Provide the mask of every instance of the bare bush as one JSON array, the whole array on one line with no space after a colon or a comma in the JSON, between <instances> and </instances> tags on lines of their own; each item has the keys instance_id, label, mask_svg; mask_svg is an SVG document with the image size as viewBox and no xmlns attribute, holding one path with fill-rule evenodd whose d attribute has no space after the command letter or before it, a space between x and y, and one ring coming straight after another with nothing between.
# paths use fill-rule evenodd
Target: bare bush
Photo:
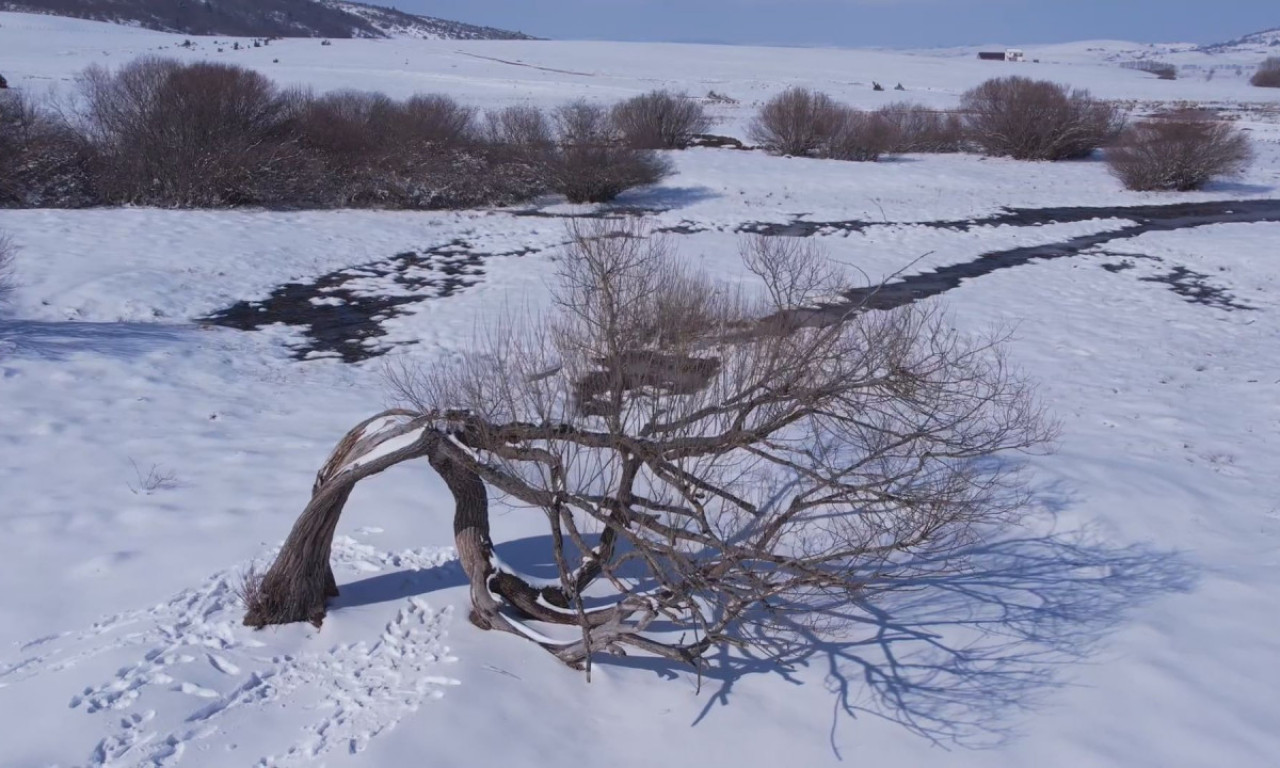
<instances>
[{"instance_id":1,"label":"bare bush","mask_svg":"<svg viewBox=\"0 0 1280 768\"><path fill-rule=\"evenodd\" d=\"M1085 158L1112 140L1123 126L1123 117L1117 106L1094 99L1086 90L1070 90L1056 83L1015 76L990 80L964 94L962 104L969 139L989 155L1006 156L1021 160L1044 160L1055 161Z\"/></svg>"},{"instance_id":2,"label":"bare bush","mask_svg":"<svg viewBox=\"0 0 1280 768\"><path fill-rule=\"evenodd\" d=\"M891 154L920 153L951 153L963 151L965 144L963 122L958 114L930 109L922 105L902 102L888 105L877 111L880 118L890 124L894 143L886 151Z\"/></svg>"},{"instance_id":3,"label":"bare bush","mask_svg":"<svg viewBox=\"0 0 1280 768\"><path fill-rule=\"evenodd\" d=\"M818 151L819 156L832 159L852 161L875 161L899 143L895 124L878 113L868 112L848 107L841 107L833 124L830 135L826 137Z\"/></svg>"},{"instance_id":4,"label":"bare bush","mask_svg":"<svg viewBox=\"0 0 1280 768\"><path fill-rule=\"evenodd\" d=\"M1164 119L1141 122L1126 129L1114 145L1107 150L1107 160L1112 172L1131 190L1167 190L1186 191L1199 189L1216 177L1236 175L1245 169L1253 156L1248 139L1241 131L1224 122L1202 119Z\"/></svg>"},{"instance_id":5,"label":"bare bush","mask_svg":"<svg viewBox=\"0 0 1280 768\"><path fill-rule=\"evenodd\" d=\"M1274 56L1268 58L1262 62L1250 80L1251 85L1258 87L1280 88L1280 57Z\"/></svg>"},{"instance_id":6,"label":"bare bush","mask_svg":"<svg viewBox=\"0 0 1280 768\"><path fill-rule=\"evenodd\" d=\"M556 150L551 165L553 188L574 203L611 201L626 189L656 183L671 173L671 166L665 159L650 150L637 149L626 144L606 108L584 101L576 101L558 108L552 118L556 140Z\"/></svg>"},{"instance_id":7,"label":"bare bush","mask_svg":"<svg viewBox=\"0 0 1280 768\"><path fill-rule=\"evenodd\" d=\"M773 154L817 157L846 160L873 161L899 144L897 124L879 113L870 113L840 104L826 94L801 88L791 88L767 102L749 128L751 139Z\"/></svg>"},{"instance_id":8,"label":"bare bush","mask_svg":"<svg viewBox=\"0 0 1280 768\"><path fill-rule=\"evenodd\" d=\"M531 639L570 665L588 668L593 653L639 650L689 664L723 645L748 645L766 657L786 656L827 633L850 630L838 614L867 610L896 590L920 588L921 580L970 567L960 553L982 530L1015 522L1026 500L1026 487L1009 455L1041 445L1051 436L1028 384L1009 368L996 340L962 336L931 304L878 312L852 306L843 314L809 311L846 281L813 246L788 238L748 240L742 256L758 282L731 288L688 268L665 244L632 224L603 222L574 228L550 312L538 318L517 318L478 339L458 358L395 378L406 407L378 414L347 433L318 474L312 498L268 573L250 587L246 625L324 620L326 599L338 592L329 565L329 541L356 482L409 459L425 457L453 493L455 544L471 587L472 623ZM489 488L547 522L547 555L560 574L551 586L523 576L494 556L489 523ZM528 619L573 626L574 636L553 639L526 626ZM586 607L582 594L592 583L597 604Z\"/></svg>"},{"instance_id":9,"label":"bare bush","mask_svg":"<svg viewBox=\"0 0 1280 768\"><path fill-rule=\"evenodd\" d=\"M1144 60L1138 61L1122 62L1121 67L1150 73L1155 75L1162 80L1177 80L1178 70L1176 66L1170 63L1157 61Z\"/></svg>"},{"instance_id":10,"label":"bare bush","mask_svg":"<svg viewBox=\"0 0 1280 768\"><path fill-rule=\"evenodd\" d=\"M264 75L240 67L204 62L186 64L145 56L113 72L94 65L80 79L86 107L87 131L102 167L96 176L101 193L107 202L189 206L211 206L255 202L251 193L255 176L274 173L287 157L287 149L277 140L282 108L274 86Z\"/></svg>"},{"instance_id":11,"label":"bare bush","mask_svg":"<svg viewBox=\"0 0 1280 768\"><path fill-rule=\"evenodd\" d=\"M657 90L628 99L616 105L612 111L612 118L628 145L640 149L682 149L688 147L696 135L706 133L711 125L711 120L706 114L702 104L682 93L674 94L664 90Z\"/></svg>"},{"instance_id":12,"label":"bare bush","mask_svg":"<svg viewBox=\"0 0 1280 768\"><path fill-rule=\"evenodd\" d=\"M749 138L773 154L797 156L816 155L836 131L844 116L844 108L828 95L799 87L793 87L770 99L762 108L749 127Z\"/></svg>"},{"instance_id":13,"label":"bare bush","mask_svg":"<svg viewBox=\"0 0 1280 768\"><path fill-rule=\"evenodd\" d=\"M545 113L536 107L528 106L511 106L495 112L486 113L485 119L485 136L488 141L495 144L537 151L547 150L554 145L553 129Z\"/></svg>"},{"instance_id":14,"label":"bare bush","mask_svg":"<svg viewBox=\"0 0 1280 768\"><path fill-rule=\"evenodd\" d=\"M51 110L39 110L16 94L0 98L0 205L138 204L183 207L254 205L306 208L363 207L430 209L511 204L556 189L576 202L611 200L626 189L658 181L671 172L669 164L655 153L628 145L607 109L582 104L565 106L552 120L536 109L518 107L477 118L476 111L442 95L419 95L400 102L378 93L340 91L319 95L300 89L281 91L259 73L231 65L179 62L146 56L114 71L94 66L81 77L82 107L74 122Z\"/></svg>"},{"instance_id":15,"label":"bare bush","mask_svg":"<svg viewBox=\"0 0 1280 768\"><path fill-rule=\"evenodd\" d=\"M23 92L0 92L0 207L81 207L95 202L91 185L89 162L91 155L90 147L62 117L58 112L32 102Z\"/></svg>"},{"instance_id":16,"label":"bare bush","mask_svg":"<svg viewBox=\"0 0 1280 768\"><path fill-rule=\"evenodd\" d=\"M458 147L472 142L476 139L475 110L461 105L449 96L437 94L414 95L385 115L388 133L395 139L419 147Z\"/></svg>"}]
</instances>

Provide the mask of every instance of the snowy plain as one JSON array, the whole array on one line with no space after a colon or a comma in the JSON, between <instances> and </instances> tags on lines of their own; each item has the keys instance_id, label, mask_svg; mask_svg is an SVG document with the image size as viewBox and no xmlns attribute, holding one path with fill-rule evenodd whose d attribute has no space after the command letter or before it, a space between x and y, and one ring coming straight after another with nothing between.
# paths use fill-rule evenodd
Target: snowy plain
<instances>
[{"instance_id":1,"label":"snowy plain","mask_svg":"<svg viewBox=\"0 0 1280 768\"><path fill-rule=\"evenodd\" d=\"M1146 234L968 279L939 297L961 329L1013 328L1012 352L1063 425L1056 452L1032 459L1038 507L1011 539L993 545L983 577L905 597L890 607L896 622L824 648L791 670L749 664L699 681L693 672L637 657L600 662L590 684L532 645L471 627L451 537L452 498L429 470L408 464L361 485L347 507L333 558L342 593L321 630L298 625L255 633L241 626L235 581L247 564L267 562L307 500L314 473L343 431L388 404L384 365L451 355L501 307L544 303L565 222L512 210L447 213L124 210L0 210L0 226L17 244L18 288L0 331L0 766L618 766L925 765L964 768L1264 768L1280 764L1280 267L1280 223L1224 224ZM1099 161L1047 165L963 156L912 156L876 164L850 164L700 148L672 155L678 174L620 200L670 235L682 254L727 280L742 279L734 252L746 224L861 221L812 235L829 253L873 280L971 261L985 254L1116 230L1130 223L1121 213L1041 226L987 224L939 229L927 222L980 220L1007 208L1129 206L1280 197L1280 95L1225 77L1167 82L1117 66L1100 43L1026 50L1042 64L988 64L960 54L615 43L287 40L259 49L141 30L47 17L0 13L0 73L28 92L70 87L81 68L154 54L222 60L259 68L284 85L450 94L479 107L625 97L658 87L726 94L738 102L712 104L717 133L740 136L759 102L790 84L808 84L866 108L903 98L945 108L983 78L1014 71L1069 83L1147 109L1189 101L1231 108L1254 138L1259 159L1244 177L1189 195L1127 193ZM375 358L353 364L330 358L297 360L303 331L279 324L244 333L197 322L236 301L264 299L276 286L454 242L489 256L464 288L385 319ZM541 521L520 510L494 510L502 559L549 576L535 545ZM872 92L872 81L908 88L904 94ZM584 212L548 199L541 213Z\"/></svg>"}]
</instances>

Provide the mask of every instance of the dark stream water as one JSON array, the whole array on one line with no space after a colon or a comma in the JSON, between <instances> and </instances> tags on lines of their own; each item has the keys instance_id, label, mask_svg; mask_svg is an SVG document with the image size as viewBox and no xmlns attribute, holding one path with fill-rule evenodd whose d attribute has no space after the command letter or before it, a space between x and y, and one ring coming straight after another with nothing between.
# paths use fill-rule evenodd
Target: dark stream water
<instances>
[{"instance_id":1,"label":"dark stream water","mask_svg":"<svg viewBox=\"0 0 1280 768\"><path fill-rule=\"evenodd\" d=\"M397 254L387 259L326 274L310 281L283 284L263 300L239 302L206 318L202 322L247 331L280 322L301 329L306 340L294 349L298 359L334 355L347 362L359 362L385 353L389 347L378 339L387 334L382 323L422 301L447 297L481 281L489 259L519 257L533 252L486 253L473 250L467 242L459 240L433 248ZM738 226L737 232L776 236L802 237L860 231L879 226L921 226L959 231L988 226L1028 227L1103 219L1121 219L1132 223L1111 231L1081 236L1055 243L989 252L968 261L901 277L887 284L847 291L845 301L815 310L816 316L846 314L851 308L890 309L949 291L967 280L1039 260L1070 257L1151 232L1180 230L1225 223L1280 222L1280 200L1247 200L1125 207L1073 207L1034 209L1009 209L985 218L913 223L796 220L784 223L751 223ZM1225 310L1251 310L1211 277L1174 264L1167 272L1139 280L1165 284L1189 301ZM1102 266L1119 273L1135 266L1131 259L1156 257L1114 254L1120 260ZM708 229L692 221L660 230L678 234L690 234ZM635 210L609 212L613 216L636 215ZM539 215L533 211L521 211L519 215Z\"/></svg>"}]
</instances>

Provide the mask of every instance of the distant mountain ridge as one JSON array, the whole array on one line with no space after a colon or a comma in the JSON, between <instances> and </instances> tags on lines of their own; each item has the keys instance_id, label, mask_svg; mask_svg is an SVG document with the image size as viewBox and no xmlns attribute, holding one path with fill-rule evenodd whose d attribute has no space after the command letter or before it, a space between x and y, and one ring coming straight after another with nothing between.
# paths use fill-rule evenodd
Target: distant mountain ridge
<instances>
[{"instance_id":1,"label":"distant mountain ridge","mask_svg":"<svg viewBox=\"0 0 1280 768\"><path fill-rule=\"evenodd\" d=\"M252 37L401 38L438 39L536 39L522 33L407 13L393 9L345 0L0 0L0 11L36 13L139 26L160 31L197 35L220 35Z\"/></svg>"},{"instance_id":2,"label":"distant mountain ridge","mask_svg":"<svg viewBox=\"0 0 1280 768\"><path fill-rule=\"evenodd\" d=\"M1280 27L1249 34L1231 41L1203 46L1199 50L1208 53L1235 52L1273 52L1280 55Z\"/></svg>"}]
</instances>

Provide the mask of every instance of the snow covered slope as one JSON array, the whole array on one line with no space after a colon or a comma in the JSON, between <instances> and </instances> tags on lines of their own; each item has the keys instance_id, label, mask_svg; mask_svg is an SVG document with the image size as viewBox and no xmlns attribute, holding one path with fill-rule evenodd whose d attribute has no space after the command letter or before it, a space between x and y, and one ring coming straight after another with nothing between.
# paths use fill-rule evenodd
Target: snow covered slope
<instances>
[{"instance_id":1,"label":"snow covered slope","mask_svg":"<svg viewBox=\"0 0 1280 768\"><path fill-rule=\"evenodd\" d=\"M220 0L216 2L167 2L163 0L0 0L0 10L38 13L108 22L191 35L232 35L254 37L414 38L419 39L529 39L525 34L402 12L391 8L342 0Z\"/></svg>"},{"instance_id":2,"label":"snow covered slope","mask_svg":"<svg viewBox=\"0 0 1280 768\"><path fill-rule=\"evenodd\" d=\"M522 33L408 13L377 5L339 0L313 0L321 4L362 20L379 33L380 37L440 40L485 40L534 39Z\"/></svg>"},{"instance_id":3,"label":"snow covered slope","mask_svg":"<svg viewBox=\"0 0 1280 768\"><path fill-rule=\"evenodd\" d=\"M477 106L615 99L657 87L725 93L739 102L714 104L718 132L739 135L758 102L791 84L810 84L867 107L904 97L945 107L994 71L1028 72L1144 104L1196 101L1230 106L1256 139L1260 159L1245 177L1192 195L1127 193L1097 161L1055 164L923 155L861 165L700 148L672 155L678 173L659 186L623 197L695 264L729 280L746 279L733 254L744 230L792 222L836 258L876 279L906 268L908 276L1030 246L1050 246L1048 256L965 279L940 296L960 329L1014 328L1013 360L1038 382L1063 431L1057 453L1032 460L1037 504L1026 526L975 554L984 567L975 578L940 582L885 606L888 617L784 670L749 660L703 675L638 656L600 660L590 685L534 646L470 626L461 571L453 558L450 495L426 468L399 467L357 489L338 532L333 565L343 592L324 624L251 632L240 625L236 574L270 558L307 499L315 470L343 431L385 405L384 365L449 357L504 306L544 304L570 206L544 200L536 212L0 210L0 226L16 243L19 287L0 320L0 766L436 766L691 765L721 768L863 764L893 768L1274 768L1280 749L1280 376L1280 222L1232 223L1134 231L1135 205L1280 199L1280 96L1230 79L1162 82L1093 57L1023 66L884 52L511 41L284 40L255 50L178 47L182 36L48 16L0 13L0 72L26 91L68 86L81 68L149 53L244 63L290 85L449 93ZM437 290L382 321L365 363L306 354L310 330L285 318L250 333L210 327L197 320L232 304L344 271L355 293L388 293L400 285L361 266L449 245L475 257L450 295ZM545 576L555 567L539 559L542 521L504 505L493 521L502 559ZM1100 207L1046 222L982 221L1005 207L1038 208ZM1107 241L1075 253L1060 244L1093 234ZM907 94L872 92L871 80L907 86Z\"/></svg>"},{"instance_id":4,"label":"snow covered slope","mask_svg":"<svg viewBox=\"0 0 1280 768\"><path fill-rule=\"evenodd\" d=\"M1203 46L1201 50L1207 53L1215 54L1242 53L1268 56L1273 55L1280 55L1280 28L1274 28L1243 36L1231 41Z\"/></svg>"}]
</instances>

